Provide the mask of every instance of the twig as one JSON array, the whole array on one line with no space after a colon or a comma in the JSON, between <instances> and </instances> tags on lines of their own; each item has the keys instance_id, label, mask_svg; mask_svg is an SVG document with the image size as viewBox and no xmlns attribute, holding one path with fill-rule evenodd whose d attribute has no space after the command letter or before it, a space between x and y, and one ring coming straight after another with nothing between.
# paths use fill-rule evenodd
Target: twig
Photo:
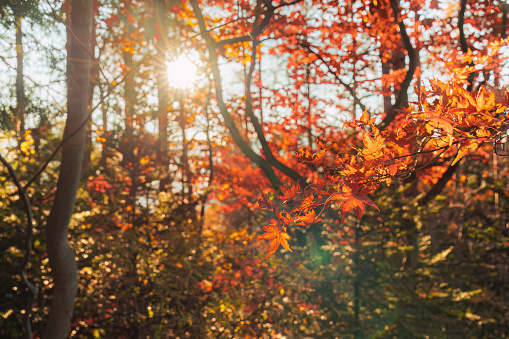
<instances>
[{"instance_id":1,"label":"twig","mask_svg":"<svg viewBox=\"0 0 509 339\"><path fill-rule=\"evenodd\" d=\"M27 218L26 241L25 247L26 251L25 255L20 268L20 275L23 282L30 292L29 298L25 307L25 312L24 325L26 332L26 338L32 339L32 332L31 328L30 315L33 303L33 301L37 298L38 292L38 288L28 280L25 269L31 258L33 229L33 218L31 210L30 203L25 190L21 184L19 179L9 162L4 157L0 155L0 160L7 169L18 190L19 197L22 200Z\"/></svg>"}]
</instances>

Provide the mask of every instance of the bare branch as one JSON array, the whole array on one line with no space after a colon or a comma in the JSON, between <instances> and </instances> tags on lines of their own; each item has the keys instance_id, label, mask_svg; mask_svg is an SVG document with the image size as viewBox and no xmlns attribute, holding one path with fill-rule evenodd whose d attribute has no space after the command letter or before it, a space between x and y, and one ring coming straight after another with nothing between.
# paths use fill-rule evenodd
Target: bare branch
<instances>
[{"instance_id":1,"label":"bare branch","mask_svg":"<svg viewBox=\"0 0 509 339\"><path fill-rule=\"evenodd\" d=\"M401 39L409 57L409 63L406 75L401 85L401 89L393 106L381 123L377 126L380 130L384 130L394 119L398 110L402 107L403 103L417 67L419 64L419 56L412 44L407 32L405 24L398 17L400 13L398 0L390 0L391 7L393 12L393 16L399 27Z\"/></svg>"},{"instance_id":2,"label":"bare branch","mask_svg":"<svg viewBox=\"0 0 509 339\"><path fill-rule=\"evenodd\" d=\"M218 59L214 40L208 33L202 13L196 0L191 0L191 4L196 15L202 36L206 43L209 54L210 64L214 80L216 97L219 109L231 134L234 141L242 151L251 161L262 169L267 176L272 185L277 189L282 183L275 173L271 165L264 159L254 152L250 146L244 141L224 101L222 93L222 84L220 71L218 65Z\"/></svg>"},{"instance_id":3,"label":"bare branch","mask_svg":"<svg viewBox=\"0 0 509 339\"><path fill-rule=\"evenodd\" d=\"M339 76L317 51L313 50L313 49L309 44L301 42L299 45L307 49L315 55L316 55L319 60L327 67L329 71L341 85L343 85L351 95L352 96L354 101L354 105L359 105L362 111L366 110L366 107L360 100L357 96L354 89L348 84L343 81Z\"/></svg>"},{"instance_id":4,"label":"bare branch","mask_svg":"<svg viewBox=\"0 0 509 339\"><path fill-rule=\"evenodd\" d=\"M27 194L14 170L10 164L4 157L0 155L0 161L7 169L18 190L18 194L23 203L25 209L25 213L27 217L26 239L25 248L26 252L20 267L20 275L23 282L29 291L30 293L25 309L24 325L26 333L26 338L32 338L32 334L30 318L33 303L38 295L38 288L28 280L25 269L31 258L33 230L33 218L29 200Z\"/></svg>"}]
</instances>

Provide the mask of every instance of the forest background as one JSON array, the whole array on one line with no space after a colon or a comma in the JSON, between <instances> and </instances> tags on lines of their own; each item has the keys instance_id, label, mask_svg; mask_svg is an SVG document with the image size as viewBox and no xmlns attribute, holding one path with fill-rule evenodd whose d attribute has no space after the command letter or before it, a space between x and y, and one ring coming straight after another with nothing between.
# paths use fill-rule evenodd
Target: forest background
<instances>
[{"instance_id":1,"label":"forest background","mask_svg":"<svg viewBox=\"0 0 509 339\"><path fill-rule=\"evenodd\" d=\"M0 337L5 338L214 338L501 338L509 336L509 206L507 150L508 3L501 1L384 0L340 1L292 0L181 1L171 0L1 0L0 65L3 74L0 102L1 163L0 212Z\"/></svg>"}]
</instances>

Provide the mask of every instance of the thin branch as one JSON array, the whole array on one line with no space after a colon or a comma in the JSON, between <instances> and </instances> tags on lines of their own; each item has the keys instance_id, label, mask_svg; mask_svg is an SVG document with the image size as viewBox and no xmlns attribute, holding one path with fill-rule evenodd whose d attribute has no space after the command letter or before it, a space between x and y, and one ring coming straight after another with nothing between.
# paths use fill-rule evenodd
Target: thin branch
<instances>
[{"instance_id":1,"label":"thin branch","mask_svg":"<svg viewBox=\"0 0 509 339\"><path fill-rule=\"evenodd\" d=\"M423 206L440 194L443 189L447 183L452 177L461 162L462 161L458 161L457 163L449 167L446 171L433 187L418 201L418 205Z\"/></svg>"},{"instance_id":2,"label":"thin branch","mask_svg":"<svg viewBox=\"0 0 509 339\"><path fill-rule=\"evenodd\" d=\"M26 332L26 338L32 338L32 334L30 318L31 311L34 300L38 297L38 288L28 280L25 269L31 258L33 230L33 218L29 200L27 194L14 170L8 161L4 157L0 155L0 162L7 168L9 173L17 188L19 197L22 200L27 218L26 239L25 248L26 252L20 268L20 275L23 282L29 291L30 293L25 309L24 325Z\"/></svg>"},{"instance_id":3,"label":"thin branch","mask_svg":"<svg viewBox=\"0 0 509 339\"><path fill-rule=\"evenodd\" d=\"M65 137L63 139L55 149L46 161L40 168L25 185L23 189L27 189L44 171L49 164L57 154L64 144L64 143L81 130L85 126L95 110L103 103L108 96L112 93L114 88L115 88L123 82L125 77L114 86L110 86L108 91L105 96L103 96L99 102L92 108L87 116L84 120L78 127L77 129Z\"/></svg>"},{"instance_id":4,"label":"thin branch","mask_svg":"<svg viewBox=\"0 0 509 339\"><path fill-rule=\"evenodd\" d=\"M280 162L273 154L267 141L262 127L258 119L254 113L252 105L251 84L256 61L257 49L258 43L255 41L253 45L251 57L251 64L245 80L246 107L246 112L251 121L262 147L264 154L271 165L272 165L283 173L291 178L295 181L297 181L304 185L306 180L302 176L292 169Z\"/></svg>"},{"instance_id":5,"label":"thin branch","mask_svg":"<svg viewBox=\"0 0 509 339\"><path fill-rule=\"evenodd\" d=\"M214 40L207 31L202 13L196 0L191 0L191 4L196 15L202 36L206 43L209 54L210 63L215 85L215 92L217 101L220 111L231 134L234 141L248 158L254 163L262 169L273 186L277 189L281 184L280 178L278 178L270 164L264 159L254 152L252 148L244 141L232 117L229 112L222 95L222 85L221 76L218 65L218 59L216 49L214 45Z\"/></svg>"},{"instance_id":6,"label":"thin branch","mask_svg":"<svg viewBox=\"0 0 509 339\"><path fill-rule=\"evenodd\" d=\"M419 56L412 44L404 23L398 17L400 12L398 0L390 0L391 7L393 12L393 16L399 27L401 38L404 46L408 53L409 61L408 69L405 78L401 84L401 88L394 104L381 123L377 127L382 131L396 118L396 111L402 107L404 98L405 98L412 79L419 63Z\"/></svg>"},{"instance_id":7,"label":"thin branch","mask_svg":"<svg viewBox=\"0 0 509 339\"><path fill-rule=\"evenodd\" d=\"M460 38L459 37L460 43L460 45L463 53L467 53L469 48L468 43L466 39L464 28L465 13L466 9L466 5L467 1L465 0L461 0L460 8L458 16L458 27Z\"/></svg>"},{"instance_id":8,"label":"thin branch","mask_svg":"<svg viewBox=\"0 0 509 339\"><path fill-rule=\"evenodd\" d=\"M359 105L362 111L366 111L366 107L360 100L357 96L354 89L348 84L343 81L339 76L319 53L319 52L313 50L311 46L309 44L301 42L299 45L307 49L312 53L327 67L329 71L335 78L340 84L344 86L354 99L354 105Z\"/></svg>"},{"instance_id":9,"label":"thin branch","mask_svg":"<svg viewBox=\"0 0 509 339\"><path fill-rule=\"evenodd\" d=\"M247 36L242 36L229 39L221 40L214 43L216 47L224 47L225 45L229 45L241 42L251 41L252 39L251 37L246 35Z\"/></svg>"},{"instance_id":10,"label":"thin branch","mask_svg":"<svg viewBox=\"0 0 509 339\"><path fill-rule=\"evenodd\" d=\"M465 15L467 0L461 0L460 10L458 16L458 27L460 38L460 43L461 49L463 53L468 53L469 48L465 33L464 27ZM469 92L473 90L473 84L475 77L475 72L471 72L467 79L468 84L467 89ZM469 66L474 66L473 62L469 62Z\"/></svg>"}]
</instances>

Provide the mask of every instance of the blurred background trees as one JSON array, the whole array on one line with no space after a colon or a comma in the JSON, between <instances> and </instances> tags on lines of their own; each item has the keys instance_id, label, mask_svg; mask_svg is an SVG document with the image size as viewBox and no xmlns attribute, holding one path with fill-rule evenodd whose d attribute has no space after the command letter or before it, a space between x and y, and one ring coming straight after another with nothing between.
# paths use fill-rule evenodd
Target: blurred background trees
<instances>
[{"instance_id":1,"label":"blurred background trees","mask_svg":"<svg viewBox=\"0 0 509 339\"><path fill-rule=\"evenodd\" d=\"M397 129L399 111L419 106L419 83L429 89L431 78L459 84L475 95L482 88L503 90L507 85L507 4L502 1L263 1L94 0L91 41L81 41L72 27L72 1L5 1L1 3L0 64L4 81L0 103L1 155L11 163L28 194L34 215L32 256L25 269L29 279L39 287L38 299L26 309L27 290L19 274L28 245L25 211L8 171L0 171L0 247L4 254L0 260L0 337L26 337L23 319L30 312L33 337L43 337L56 290L54 270L50 269L47 226L64 162L57 149L63 140L69 105L77 101L75 95L65 96L69 77L66 43L77 37L90 58L90 85L81 106L88 114L82 119L85 144L74 211L69 226L68 242L76 254L78 290L68 336L79 338L257 337L316 338L501 338L509 335L508 170L504 137L494 143L485 143L452 167L456 152L422 154L414 168L424 167L381 187L371 197L380 210L368 209L360 221L349 215L343 222L335 209L322 213L320 222L289 228L291 253L281 249L268 259L262 242L254 240L276 216L256 203L261 192L280 195L279 185L298 182L303 187L324 181L326 166L302 161L298 150L317 152L325 148L338 155L362 146L362 135L343 124L367 111L381 129Z\"/></svg>"}]
</instances>

